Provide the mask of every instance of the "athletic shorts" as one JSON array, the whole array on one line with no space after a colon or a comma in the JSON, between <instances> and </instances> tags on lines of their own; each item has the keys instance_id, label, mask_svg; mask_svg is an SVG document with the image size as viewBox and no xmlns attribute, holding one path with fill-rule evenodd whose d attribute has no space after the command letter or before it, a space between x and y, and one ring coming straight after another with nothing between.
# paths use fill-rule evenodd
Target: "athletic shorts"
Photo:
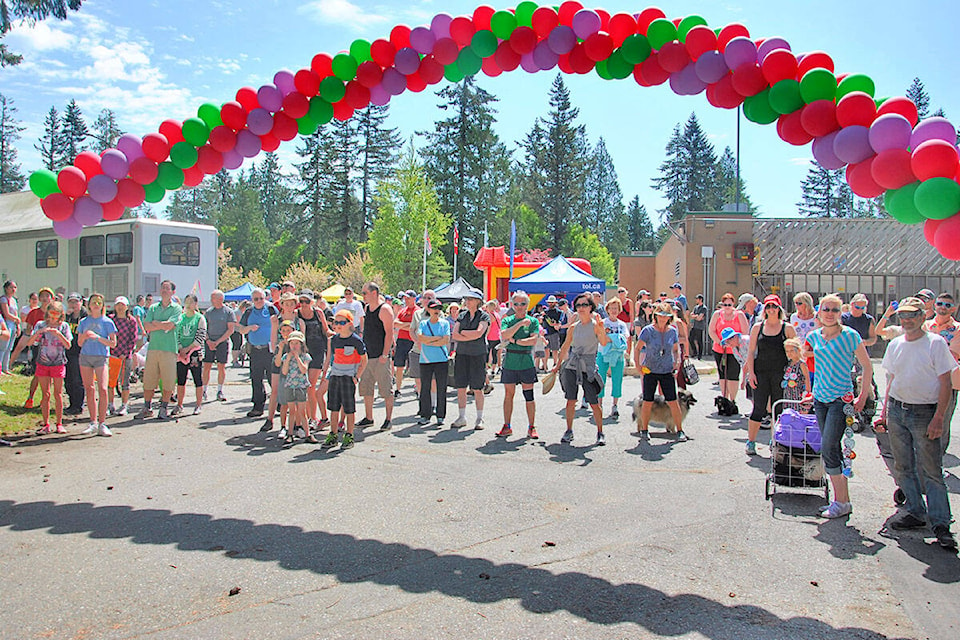
<instances>
[{"instance_id":1,"label":"athletic shorts","mask_svg":"<svg viewBox=\"0 0 960 640\"><path fill-rule=\"evenodd\" d=\"M409 354L413 346L413 340L398 338L395 344L393 363L395 367L405 367L407 364Z\"/></svg>"},{"instance_id":2,"label":"athletic shorts","mask_svg":"<svg viewBox=\"0 0 960 640\"><path fill-rule=\"evenodd\" d=\"M308 365L308 369L321 370L323 369L326 353L326 343L322 343L322 347L316 344L312 346L308 345L308 352L312 359Z\"/></svg>"},{"instance_id":3,"label":"athletic shorts","mask_svg":"<svg viewBox=\"0 0 960 640\"><path fill-rule=\"evenodd\" d=\"M198 364L185 364L177 360L177 386L185 386L189 374L191 373L195 387L203 387L202 372L202 367Z\"/></svg>"},{"instance_id":4,"label":"athletic shorts","mask_svg":"<svg viewBox=\"0 0 960 640\"><path fill-rule=\"evenodd\" d=\"M537 383L537 372L535 368L529 368L527 369L519 370L503 369L501 373L501 382L504 384L525 384L529 385Z\"/></svg>"},{"instance_id":5,"label":"athletic shorts","mask_svg":"<svg viewBox=\"0 0 960 640\"><path fill-rule=\"evenodd\" d=\"M88 368L99 369L107 365L108 360L108 356L79 354L79 366Z\"/></svg>"},{"instance_id":6,"label":"athletic shorts","mask_svg":"<svg viewBox=\"0 0 960 640\"><path fill-rule=\"evenodd\" d=\"M546 334L546 346L548 350L556 351L560 349L560 336L559 332Z\"/></svg>"},{"instance_id":7,"label":"athletic shorts","mask_svg":"<svg viewBox=\"0 0 960 640\"><path fill-rule=\"evenodd\" d=\"M307 392L306 388L297 388L285 387L285 397L286 403L303 403L307 401Z\"/></svg>"},{"instance_id":8,"label":"athletic shorts","mask_svg":"<svg viewBox=\"0 0 960 640\"><path fill-rule=\"evenodd\" d=\"M577 372L571 369L564 368L561 372L561 387L563 388L565 399L569 401L575 401L578 397ZM584 376L580 386L583 390L584 396L584 400L590 405L594 405L598 404L601 387L599 380L589 380Z\"/></svg>"},{"instance_id":9,"label":"athletic shorts","mask_svg":"<svg viewBox=\"0 0 960 640\"><path fill-rule=\"evenodd\" d=\"M486 356L480 355L470 355L458 354L454 360L454 387L457 389L464 389L468 387L475 391L484 389L486 378Z\"/></svg>"},{"instance_id":10,"label":"athletic shorts","mask_svg":"<svg viewBox=\"0 0 960 640\"><path fill-rule=\"evenodd\" d=\"M420 379L420 368L419 353L411 351L408 360L408 376L416 379Z\"/></svg>"},{"instance_id":11,"label":"athletic shorts","mask_svg":"<svg viewBox=\"0 0 960 640\"><path fill-rule=\"evenodd\" d=\"M374 396L375 386L379 388L380 396L385 399L392 394L392 374L390 361L382 362L377 358L368 359L367 365L363 372L359 382L359 392L362 397Z\"/></svg>"},{"instance_id":12,"label":"athletic shorts","mask_svg":"<svg viewBox=\"0 0 960 640\"><path fill-rule=\"evenodd\" d=\"M162 382L164 391L168 393L176 386L177 372L177 356L175 352L152 350L148 350L144 368L143 386L144 390L155 390L159 382Z\"/></svg>"},{"instance_id":13,"label":"athletic shorts","mask_svg":"<svg viewBox=\"0 0 960 640\"><path fill-rule=\"evenodd\" d=\"M204 363L218 363L225 364L228 362L229 354L229 346L227 340L218 344L213 350L208 347L205 352L203 360Z\"/></svg>"},{"instance_id":14,"label":"athletic shorts","mask_svg":"<svg viewBox=\"0 0 960 640\"><path fill-rule=\"evenodd\" d=\"M741 368L739 363L733 354L721 354L714 351L714 355L718 370L719 375L721 380L734 381L739 381L741 372Z\"/></svg>"},{"instance_id":15,"label":"athletic shorts","mask_svg":"<svg viewBox=\"0 0 960 640\"><path fill-rule=\"evenodd\" d=\"M233 350L240 350L242 346L243 340L243 334L237 333L236 332L231 335L230 339L231 345Z\"/></svg>"},{"instance_id":16,"label":"athletic shorts","mask_svg":"<svg viewBox=\"0 0 960 640\"><path fill-rule=\"evenodd\" d=\"M669 402L677 400L677 394L676 379L672 373L659 374L649 373L643 375L643 393L642 397L644 402L653 402L658 386L665 400Z\"/></svg>"},{"instance_id":17,"label":"athletic shorts","mask_svg":"<svg viewBox=\"0 0 960 640\"><path fill-rule=\"evenodd\" d=\"M44 377L57 378L61 379L65 378L66 365L56 365L52 366L37 364L35 374L38 377Z\"/></svg>"},{"instance_id":18,"label":"athletic shorts","mask_svg":"<svg viewBox=\"0 0 960 640\"><path fill-rule=\"evenodd\" d=\"M328 390L327 407L330 412L343 410L347 414L352 414L356 412L356 388L352 377L346 376L330 376L328 379Z\"/></svg>"}]
</instances>

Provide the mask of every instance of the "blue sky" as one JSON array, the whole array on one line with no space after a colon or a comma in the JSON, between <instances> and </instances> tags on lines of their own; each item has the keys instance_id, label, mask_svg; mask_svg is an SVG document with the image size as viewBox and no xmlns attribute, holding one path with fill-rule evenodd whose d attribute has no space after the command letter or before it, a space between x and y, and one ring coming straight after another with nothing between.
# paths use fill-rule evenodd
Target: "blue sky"
<instances>
[{"instance_id":1,"label":"blue sky","mask_svg":"<svg viewBox=\"0 0 960 640\"><path fill-rule=\"evenodd\" d=\"M0 70L0 91L14 101L26 130L18 151L25 172L40 167L39 155L33 148L48 109L75 98L91 123L102 108L114 109L124 130L142 135L155 130L165 118L189 118L204 101L223 102L233 98L237 87L270 83L276 70L308 67L313 54L345 50L354 39L386 37L394 24L427 25L435 13L470 14L479 3L456 0L409 0L405 2L373 2L364 0L142 1L85 0L81 10L67 19L16 28L5 41L26 57L21 66ZM960 119L960 93L953 66L960 37L960 11L944 0L917 3L908 15L905 3L886 0L837 0L712 2L695 0L659 3L669 18L701 14L712 28L740 21L755 37L783 36L797 53L822 49L833 56L838 72L863 72L875 79L878 96L902 95L915 75L925 81L933 105ZM736 112L712 108L704 96L678 97L666 86L642 88L631 79L610 82L593 75L564 77L592 142L603 136L616 166L626 202L637 194L652 214L665 203L650 186L673 128L694 110L719 152L736 141ZM793 147L779 140L773 127L741 121L741 164L749 195L765 217L794 216L811 155L809 147ZM547 110L547 91L557 71L528 74L520 69L493 79L478 73L479 84L499 98L498 134L512 147ZM443 114L437 108L436 86L418 94L407 92L392 99L390 123L407 138L430 127ZM592 6L614 11L640 12L647 3L612 1ZM281 147L280 156L287 164L295 160L296 140Z\"/></svg>"}]
</instances>

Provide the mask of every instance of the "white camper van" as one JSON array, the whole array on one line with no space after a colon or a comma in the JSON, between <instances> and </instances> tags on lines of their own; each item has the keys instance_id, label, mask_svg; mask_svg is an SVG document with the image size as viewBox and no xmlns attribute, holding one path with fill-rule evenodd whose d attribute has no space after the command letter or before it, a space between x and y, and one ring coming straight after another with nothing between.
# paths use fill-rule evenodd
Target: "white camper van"
<instances>
[{"instance_id":1,"label":"white camper van","mask_svg":"<svg viewBox=\"0 0 960 640\"><path fill-rule=\"evenodd\" d=\"M158 294L161 281L169 279L175 283L177 295L181 297L192 291L198 294L202 306L208 305L210 292L217 288L217 263L218 231L212 226L148 219L127 219L102 223L84 230L77 239L64 239L54 233L51 221L43 214L38 198L29 191L0 195L0 281L13 280L18 284L20 297L25 301L27 294L44 286L69 293L75 291L85 295L95 292L103 293L109 303L117 294L132 298L139 294Z\"/></svg>"}]
</instances>

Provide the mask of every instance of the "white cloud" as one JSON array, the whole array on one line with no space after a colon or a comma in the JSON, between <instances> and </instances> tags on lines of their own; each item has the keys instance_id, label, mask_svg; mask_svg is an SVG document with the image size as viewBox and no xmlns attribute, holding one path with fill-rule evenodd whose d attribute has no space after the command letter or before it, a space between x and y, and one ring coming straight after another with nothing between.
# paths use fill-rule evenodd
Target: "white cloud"
<instances>
[{"instance_id":1,"label":"white cloud","mask_svg":"<svg viewBox=\"0 0 960 640\"><path fill-rule=\"evenodd\" d=\"M357 28L372 25L383 24L389 20L389 16L383 14L368 11L347 0L311 0L302 5L297 11L309 16L318 22L328 24L334 24Z\"/></svg>"},{"instance_id":2,"label":"white cloud","mask_svg":"<svg viewBox=\"0 0 960 640\"><path fill-rule=\"evenodd\" d=\"M797 157L789 159L788 163L793 166L804 167L808 166L812 158L810 157Z\"/></svg>"},{"instance_id":3,"label":"white cloud","mask_svg":"<svg viewBox=\"0 0 960 640\"><path fill-rule=\"evenodd\" d=\"M7 40L14 51L38 52L60 50L71 48L77 40L74 36L59 28L53 27L48 22L40 22L32 25L21 22L12 29L7 36Z\"/></svg>"}]
</instances>

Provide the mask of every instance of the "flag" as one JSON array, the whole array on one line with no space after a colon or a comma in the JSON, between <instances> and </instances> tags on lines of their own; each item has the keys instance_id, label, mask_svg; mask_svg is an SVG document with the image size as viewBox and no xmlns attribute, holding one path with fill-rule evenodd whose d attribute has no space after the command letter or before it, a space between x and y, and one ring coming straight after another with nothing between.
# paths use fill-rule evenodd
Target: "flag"
<instances>
[{"instance_id":1,"label":"flag","mask_svg":"<svg viewBox=\"0 0 960 640\"><path fill-rule=\"evenodd\" d=\"M509 270L509 277L513 279L514 263L517 234L515 220L511 220L510 248L509 261L510 259Z\"/></svg>"},{"instance_id":2,"label":"flag","mask_svg":"<svg viewBox=\"0 0 960 640\"><path fill-rule=\"evenodd\" d=\"M426 256L432 254L432 245L429 237L427 225L425 223L424 238L424 242Z\"/></svg>"},{"instance_id":3,"label":"flag","mask_svg":"<svg viewBox=\"0 0 960 640\"><path fill-rule=\"evenodd\" d=\"M455 223L453 233L453 251L454 255L458 255L459 241L459 232L458 223Z\"/></svg>"}]
</instances>

